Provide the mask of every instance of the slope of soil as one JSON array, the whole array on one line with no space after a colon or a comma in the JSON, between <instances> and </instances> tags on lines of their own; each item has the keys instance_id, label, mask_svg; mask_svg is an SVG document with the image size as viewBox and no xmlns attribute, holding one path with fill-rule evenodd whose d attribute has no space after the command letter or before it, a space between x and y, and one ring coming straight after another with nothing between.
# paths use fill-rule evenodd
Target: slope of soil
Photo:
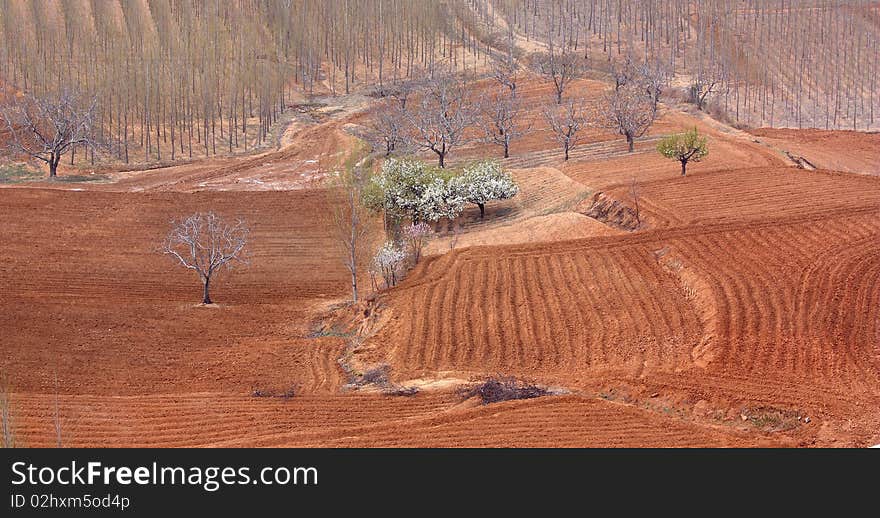
<instances>
[{"instance_id":1,"label":"slope of soil","mask_svg":"<svg viewBox=\"0 0 880 518\"><path fill-rule=\"evenodd\" d=\"M877 157L880 156L880 132L829 131L814 129L805 130L761 128L749 131L762 141L783 150L805 158L819 168L824 169L874 175L880 175L880 164Z\"/></svg>"}]
</instances>

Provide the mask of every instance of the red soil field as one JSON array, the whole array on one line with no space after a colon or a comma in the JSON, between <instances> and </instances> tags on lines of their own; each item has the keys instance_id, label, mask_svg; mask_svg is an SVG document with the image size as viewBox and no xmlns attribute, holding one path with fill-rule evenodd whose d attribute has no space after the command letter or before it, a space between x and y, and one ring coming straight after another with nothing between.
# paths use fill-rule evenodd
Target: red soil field
<instances>
[{"instance_id":1,"label":"red soil field","mask_svg":"<svg viewBox=\"0 0 880 518\"><path fill-rule=\"evenodd\" d=\"M438 225L427 257L400 286L375 295L376 323L365 343L351 352L344 336L314 337L315 324L348 295L347 275L326 224L324 180L354 141L345 127L369 122L370 112L353 112L292 132L284 149L247 157L214 159L148 171L112 172L108 183L29 182L0 188L0 217L5 225L0 257L0 368L9 379L20 442L28 446L54 446L53 412L57 401L66 446L863 446L880 442L880 305L880 178L847 172L796 170L774 140L741 132L678 106L663 106L661 119L630 155L622 138L596 128L567 164L539 126L503 162L522 187L516 199L489 204L484 222L473 207L454 223ZM158 251L171 219L198 210L214 210L224 216L245 218L252 228L250 265L222 276L212 290L217 307L201 307L196 276L176 266ZM494 374L512 375L554 388L554 395L482 406L455 393L457 385ZM710 155L681 178L678 165L653 152L658 136L695 125L710 137ZM627 190L633 176L639 183L644 226L631 233L582 215L596 192L629 205ZM417 395L403 397L346 389L345 361L361 366L387 362L394 383L423 387ZM535 118L549 89L528 79L519 89ZM476 144L451 155L454 163L499 151ZM874 137L835 131L831 138L869 148ZM582 80L572 92L595 97L599 83ZM809 142L811 132L784 134L786 142ZM294 397L277 397L294 388Z\"/></svg>"}]
</instances>

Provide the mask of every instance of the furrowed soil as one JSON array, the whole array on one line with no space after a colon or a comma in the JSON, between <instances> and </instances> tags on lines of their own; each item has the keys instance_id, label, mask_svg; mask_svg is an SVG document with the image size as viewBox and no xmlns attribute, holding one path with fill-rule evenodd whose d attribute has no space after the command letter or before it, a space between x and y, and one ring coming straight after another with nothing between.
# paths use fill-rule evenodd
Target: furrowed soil
<instances>
[{"instance_id":1,"label":"furrowed soil","mask_svg":"<svg viewBox=\"0 0 880 518\"><path fill-rule=\"evenodd\" d=\"M762 130L749 135L678 105L661 106L661 118L630 154L620 136L594 128L566 163L540 123L540 107L551 91L528 77L519 90L535 127L502 162L520 183L520 196L488 205L485 220L471 207L456 222L438 224L424 260L397 287L379 292L369 304L350 310L354 319L367 310L371 322L359 347L350 345L351 330L314 327L348 297L348 275L327 224L325 181L355 140L349 130L370 124L370 111L355 111L292 131L283 149L245 157L212 159L147 171L109 172L105 183L25 182L0 188L4 235L0 255L1 370L8 379L19 442L27 446L54 446L56 413L64 446L589 446L593 447L866 446L880 441L880 178L867 174L879 164L873 135L825 131L815 146L816 131ZM213 306L201 306L199 279L160 253L170 221L199 209L246 219L251 228L249 265L224 274L212 288ZM514 376L550 388L551 396L485 405L459 397L456 387L492 375ZM678 165L653 151L659 136L693 126L709 136L710 155L682 176ZM391 386L422 388L410 397L386 395L374 387L352 390L348 372L383 363L389 365ZM642 223L635 231L587 216L599 198L632 208L635 179ZM499 153L493 146L473 145L454 153L454 163ZM581 80L570 91L581 99L599 99L604 83ZM784 150L808 158L819 170L797 169Z\"/></svg>"}]
</instances>

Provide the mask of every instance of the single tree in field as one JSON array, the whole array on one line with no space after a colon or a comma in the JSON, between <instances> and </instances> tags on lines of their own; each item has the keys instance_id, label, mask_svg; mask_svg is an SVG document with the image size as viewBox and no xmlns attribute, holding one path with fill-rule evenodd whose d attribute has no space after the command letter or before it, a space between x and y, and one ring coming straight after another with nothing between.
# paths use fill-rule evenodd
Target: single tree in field
<instances>
[{"instance_id":1,"label":"single tree in field","mask_svg":"<svg viewBox=\"0 0 880 518\"><path fill-rule=\"evenodd\" d=\"M406 119L404 110L400 108L396 103L386 103L379 106L376 112L373 124L378 143L384 148L385 156L390 156L397 148L401 144L405 142L405 129Z\"/></svg>"},{"instance_id":2,"label":"single tree in field","mask_svg":"<svg viewBox=\"0 0 880 518\"><path fill-rule=\"evenodd\" d=\"M652 102L641 89L635 86L626 86L605 95L603 102L603 117L605 126L616 131L626 139L629 153L634 151L634 140L644 135L653 123L656 114Z\"/></svg>"},{"instance_id":3,"label":"single tree in field","mask_svg":"<svg viewBox=\"0 0 880 518\"><path fill-rule=\"evenodd\" d=\"M693 129L682 133L669 135L663 138L658 144L657 148L660 154L667 158L679 160L681 164L681 175L686 176L686 167L688 162L698 162L708 154L707 140L705 136L700 136L695 126Z\"/></svg>"},{"instance_id":4,"label":"single tree in field","mask_svg":"<svg viewBox=\"0 0 880 518\"><path fill-rule=\"evenodd\" d=\"M12 151L25 154L32 158L46 163L49 167L49 178L55 178L57 174L57 167L63 155L76 146L84 146L94 150L97 143L93 130L95 124L96 98L85 100L71 91L64 90L60 94L43 97L36 97L28 95L10 95L11 99L0 109L0 114L4 119Z\"/></svg>"},{"instance_id":5,"label":"single tree in field","mask_svg":"<svg viewBox=\"0 0 880 518\"><path fill-rule=\"evenodd\" d=\"M354 163L358 154L352 153L328 193L328 201L333 232L340 247L344 264L350 275L353 302L359 302L358 276L364 264L369 261L369 240L372 228L372 215L363 202L363 193L368 181L367 169L362 163Z\"/></svg>"},{"instance_id":6,"label":"single tree in field","mask_svg":"<svg viewBox=\"0 0 880 518\"><path fill-rule=\"evenodd\" d=\"M574 80L583 76L585 69L585 59L575 53L557 49L547 52L539 52L531 55L531 63L537 73L553 83L556 97L556 104L562 104L563 94L568 85Z\"/></svg>"},{"instance_id":7,"label":"single tree in field","mask_svg":"<svg viewBox=\"0 0 880 518\"><path fill-rule=\"evenodd\" d=\"M476 204L480 210L480 218L483 219L485 214L485 204L490 201L508 199L517 195L520 190L513 179L507 172L503 171L499 163L490 159L472 164L464 169L463 173L455 179L456 187L463 199L468 202Z\"/></svg>"},{"instance_id":8,"label":"single tree in field","mask_svg":"<svg viewBox=\"0 0 880 518\"><path fill-rule=\"evenodd\" d=\"M434 152L438 158L438 163L441 168L445 167L445 159L450 150L465 142L465 129L475 121L475 108L469 99L464 84L450 73L438 73L435 79L428 81L418 109L406 111L407 118L415 130L412 142L422 148Z\"/></svg>"},{"instance_id":9,"label":"single tree in field","mask_svg":"<svg viewBox=\"0 0 880 518\"><path fill-rule=\"evenodd\" d=\"M229 225L212 212L194 214L182 220L172 222L172 228L165 241L164 252L171 256L183 266L196 272L203 285L203 304L212 304L209 293L211 280L218 271L224 268L231 269L235 263L244 263L243 254L249 231L243 221L239 220Z\"/></svg>"},{"instance_id":10,"label":"single tree in field","mask_svg":"<svg viewBox=\"0 0 880 518\"><path fill-rule=\"evenodd\" d=\"M546 107L544 111L544 116L552 132L553 138L562 145L564 153L564 159L566 162L569 158L569 153L581 140L580 132L586 125L587 120L577 107L579 105L574 100L570 100L559 106Z\"/></svg>"},{"instance_id":11,"label":"single tree in field","mask_svg":"<svg viewBox=\"0 0 880 518\"><path fill-rule=\"evenodd\" d=\"M508 158L511 142L522 136L530 127L522 127L519 122L521 111L521 106L518 99L499 94L483 106L480 124L485 132L487 141L502 147L504 158Z\"/></svg>"}]
</instances>

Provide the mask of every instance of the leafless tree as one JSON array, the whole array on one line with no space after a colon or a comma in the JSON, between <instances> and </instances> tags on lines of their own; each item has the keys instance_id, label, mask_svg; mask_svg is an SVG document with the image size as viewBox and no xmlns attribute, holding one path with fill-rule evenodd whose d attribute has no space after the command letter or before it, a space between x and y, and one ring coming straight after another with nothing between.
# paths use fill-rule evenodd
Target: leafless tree
<instances>
[{"instance_id":1,"label":"leafless tree","mask_svg":"<svg viewBox=\"0 0 880 518\"><path fill-rule=\"evenodd\" d=\"M633 177L630 184L629 193L630 199L633 206L633 209L636 220L637 228L641 227L640 210L640 198L641 190L640 186L635 177Z\"/></svg>"},{"instance_id":2,"label":"leafless tree","mask_svg":"<svg viewBox=\"0 0 880 518\"><path fill-rule=\"evenodd\" d=\"M243 257L249 231L242 219L230 224L211 212L196 213L182 220L172 222L172 228L165 241L164 252L172 257L183 266L196 272L203 284L203 304L212 304L209 293L210 285L213 275L223 268L231 269L235 263L247 263Z\"/></svg>"},{"instance_id":3,"label":"leafless tree","mask_svg":"<svg viewBox=\"0 0 880 518\"><path fill-rule=\"evenodd\" d=\"M626 54L622 59L614 61L611 66L611 75L615 85L615 90L618 90L636 79L637 69L630 54Z\"/></svg>"},{"instance_id":4,"label":"leafless tree","mask_svg":"<svg viewBox=\"0 0 880 518\"><path fill-rule=\"evenodd\" d=\"M49 164L49 178L56 177L58 164L63 156L75 146L83 146L94 149L98 142L92 130L95 122L96 98L86 100L72 91L65 90L58 94L41 97L26 95L11 95L7 102L0 110L10 136L10 147L13 152L25 154L32 158Z\"/></svg>"},{"instance_id":5,"label":"leafless tree","mask_svg":"<svg viewBox=\"0 0 880 518\"><path fill-rule=\"evenodd\" d=\"M480 123L486 135L487 141L503 147L503 157L508 159L511 142L529 131L530 126L523 127L520 122L521 116L521 104L516 97L499 94L483 105Z\"/></svg>"},{"instance_id":6,"label":"leafless tree","mask_svg":"<svg viewBox=\"0 0 880 518\"><path fill-rule=\"evenodd\" d=\"M350 275L353 302L357 303L359 299L358 275L362 270L363 265L369 261L370 247L369 239L372 228L372 214L363 204L363 194L368 178L366 168L360 163L354 164L348 163L336 179L328 197L332 230L342 253L343 262ZM354 154L349 160L354 160Z\"/></svg>"},{"instance_id":7,"label":"leafless tree","mask_svg":"<svg viewBox=\"0 0 880 518\"><path fill-rule=\"evenodd\" d=\"M436 75L435 79L428 81L418 110L408 110L406 114L415 131L412 142L422 148L433 152L437 155L440 168L445 167L445 159L450 150L465 142L465 129L475 121L475 107L468 97L464 84L451 73L441 72Z\"/></svg>"},{"instance_id":8,"label":"leafless tree","mask_svg":"<svg viewBox=\"0 0 880 518\"><path fill-rule=\"evenodd\" d=\"M396 103L386 103L379 106L375 114L373 128L379 142L384 148L386 157L396 150L397 146L405 142L406 137L405 132L406 118L404 110L399 107Z\"/></svg>"},{"instance_id":9,"label":"leafless tree","mask_svg":"<svg viewBox=\"0 0 880 518\"><path fill-rule=\"evenodd\" d=\"M402 81L392 87L389 96L398 102L400 110L407 110L407 103L412 94L418 90L423 86L421 82L415 79L408 80Z\"/></svg>"},{"instance_id":10,"label":"leafless tree","mask_svg":"<svg viewBox=\"0 0 880 518\"><path fill-rule=\"evenodd\" d=\"M651 101L653 110L656 114L658 103L670 75L667 69L660 61L652 63L643 63L637 67L638 73L638 81L648 97Z\"/></svg>"},{"instance_id":11,"label":"leafless tree","mask_svg":"<svg viewBox=\"0 0 880 518\"><path fill-rule=\"evenodd\" d=\"M651 99L636 85L630 85L611 92L605 95L602 105L604 122L605 126L616 131L627 140L629 153L634 151L634 140L644 135L653 123L656 115Z\"/></svg>"},{"instance_id":12,"label":"leafless tree","mask_svg":"<svg viewBox=\"0 0 880 518\"><path fill-rule=\"evenodd\" d=\"M689 94L691 102L697 106L700 111L705 109L708 96L716 92L726 80L725 70L718 66L712 66L712 67L701 69L691 85Z\"/></svg>"},{"instance_id":13,"label":"leafless tree","mask_svg":"<svg viewBox=\"0 0 880 518\"><path fill-rule=\"evenodd\" d=\"M512 98L516 98L517 79L518 71L515 62L509 61L497 61L493 64L492 75L495 81L503 88L508 89Z\"/></svg>"},{"instance_id":14,"label":"leafless tree","mask_svg":"<svg viewBox=\"0 0 880 518\"><path fill-rule=\"evenodd\" d=\"M574 80L583 76L585 69L585 59L574 52L556 49L548 52L540 52L531 54L531 62L536 72L553 83L556 95L556 104L562 104L563 93L568 85Z\"/></svg>"},{"instance_id":15,"label":"leafless tree","mask_svg":"<svg viewBox=\"0 0 880 518\"><path fill-rule=\"evenodd\" d=\"M579 133L586 125L587 121L586 117L578 108L579 103L574 100L569 100L561 105L547 107L544 111L544 116L553 133L553 138L563 146L564 156L564 160L568 161L570 150L574 148L580 141L581 137Z\"/></svg>"}]
</instances>

